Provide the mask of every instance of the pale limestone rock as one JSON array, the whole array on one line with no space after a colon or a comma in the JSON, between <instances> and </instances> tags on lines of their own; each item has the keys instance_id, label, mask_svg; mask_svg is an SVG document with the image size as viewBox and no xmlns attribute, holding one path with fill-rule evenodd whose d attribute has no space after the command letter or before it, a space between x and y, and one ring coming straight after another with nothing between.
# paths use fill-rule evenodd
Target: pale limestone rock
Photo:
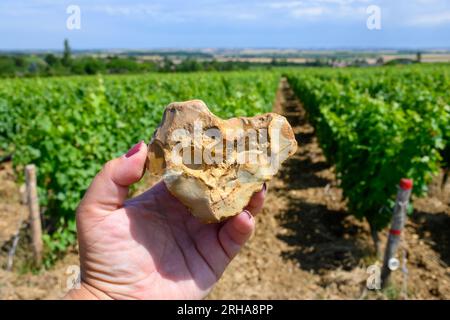
<instances>
[{"instance_id":1,"label":"pale limestone rock","mask_svg":"<svg viewBox=\"0 0 450 320\"><path fill-rule=\"evenodd\" d=\"M217 222L237 214L247 205L253 193L261 190L263 183L271 179L278 170L282 162L296 152L297 144L292 129L285 118L275 113L269 113L252 117L242 117L223 120L211 113L205 103L199 100L172 103L166 109L161 123L155 132L149 145L148 162L148 169L152 174L161 175L169 191L183 203L190 210L192 214L207 223Z\"/></svg>"}]
</instances>

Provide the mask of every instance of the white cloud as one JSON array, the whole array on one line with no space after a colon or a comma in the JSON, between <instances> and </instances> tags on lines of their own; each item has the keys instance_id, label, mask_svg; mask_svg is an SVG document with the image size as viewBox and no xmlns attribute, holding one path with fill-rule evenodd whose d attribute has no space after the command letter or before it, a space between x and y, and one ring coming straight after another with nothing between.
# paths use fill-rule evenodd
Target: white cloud
<instances>
[{"instance_id":1,"label":"white cloud","mask_svg":"<svg viewBox=\"0 0 450 320\"><path fill-rule=\"evenodd\" d=\"M442 2L442 0L415 0L416 3L420 5L432 5L441 4Z\"/></svg>"},{"instance_id":2,"label":"white cloud","mask_svg":"<svg viewBox=\"0 0 450 320\"><path fill-rule=\"evenodd\" d=\"M304 0L302 1L285 1L269 2L266 6L270 8L277 9L287 9L305 6L320 6L329 5L346 6L359 3L367 3L372 0Z\"/></svg>"},{"instance_id":3,"label":"white cloud","mask_svg":"<svg viewBox=\"0 0 450 320\"><path fill-rule=\"evenodd\" d=\"M295 17L317 17L322 15L328 10L324 7L310 7L308 8L299 8L292 11L292 15Z\"/></svg>"},{"instance_id":4,"label":"white cloud","mask_svg":"<svg viewBox=\"0 0 450 320\"><path fill-rule=\"evenodd\" d=\"M317 20L325 17L328 19L363 19L367 16L365 12L367 4L370 0L314 0L292 1L285 1L270 2L265 6L277 12L284 12L289 16L295 18L305 18Z\"/></svg>"},{"instance_id":5,"label":"white cloud","mask_svg":"<svg viewBox=\"0 0 450 320\"><path fill-rule=\"evenodd\" d=\"M267 7L274 9L286 9L298 7L306 4L306 2L304 1L293 1L285 2L287 1L283 1L281 2L272 2L267 4Z\"/></svg>"},{"instance_id":6,"label":"white cloud","mask_svg":"<svg viewBox=\"0 0 450 320\"><path fill-rule=\"evenodd\" d=\"M235 18L241 20L254 20L258 18L258 15L250 13L239 13L234 15Z\"/></svg>"},{"instance_id":7,"label":"white cloud","mask_svg":"<svg viewBox=\"0 0 450 320\"><path fill-rule=\"evenodd\" d=\"M136 17L145 18L150 17L155 21L162 21L181 22L194 21L198 19L208 19L210 18L230 20L251 21L260 18L262 12L254 11L252 7L245 4L233 4L225 3L216 7L210 6L201 6L197 4L177 6L173 7L163 3L158 5L134 4L116 4L94 5L89 5L82 7L86 10L111 16Z\"/></svg>"},{"instance_id":8,"label":"white cloud","mask_svg":"<svg viewBox=\"0 0 450 320\"><path fill-rule=\"evenodd\" d=\"M450 24L450 11L443 11L445 12L441 12L431 13L419 15L411 19L407 24L413 26L436 26L446 24Z\"/></svg>"},{"instance_id":9,"label":"white cloud","mask_svg":"<svg viewBox=\"0 0 450 320\"><path fill-rule=\"evenodd\" d=\"M143 5L95 5L91 7L88 6L87 9L96 12L104 13L113 16L125 16L142 14L149 15L153 15L159 12L159 6Z\"/></svg>"}]
</instances>

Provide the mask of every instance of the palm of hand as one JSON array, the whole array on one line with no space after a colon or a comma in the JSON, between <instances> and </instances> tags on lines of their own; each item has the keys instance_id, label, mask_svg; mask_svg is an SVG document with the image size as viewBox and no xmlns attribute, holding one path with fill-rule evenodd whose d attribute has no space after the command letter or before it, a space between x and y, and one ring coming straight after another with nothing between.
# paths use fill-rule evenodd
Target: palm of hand
<instances>
[{"instance_id":1,"label":"palm of hand","mask_svg":"<svg viewBox=\"0 0 450 320\"><path fill-rule=\"evenodd\" d=\"M86 248L90 250L80 250L83 263L82 270L86 270L82 277L85 281L101 290L112 298L157 299L168 299L201 298L205 296L220 277L225 268L236 253L238 244L233 244L228 233L220 224L204 224L190 214L187 209L168 192L163 183L160 183L153 188L136 198L127 201L123 207L101 218L95 218L96 221L79 221L80 230L86 224L92 231L79 240L84 242L79 248ZM111 266L107 270L104 266Z\"/></svg>"}]
</instances>

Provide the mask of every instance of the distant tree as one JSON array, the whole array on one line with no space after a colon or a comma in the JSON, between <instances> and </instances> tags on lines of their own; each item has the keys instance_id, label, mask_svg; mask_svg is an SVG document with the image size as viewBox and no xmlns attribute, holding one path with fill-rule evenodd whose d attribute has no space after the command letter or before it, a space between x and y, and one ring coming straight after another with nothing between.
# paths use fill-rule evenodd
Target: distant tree
<instances>
[{"instance_id":1,"label":"distant tree","mask_svg":"<svg viewBox=\"0 0 450 320\"><path fill-rule=\"evenodd\" d=\"M0 75L13 75L15 70L13 59L7 56L0 56Z\"/></svg>"},{"instance_id":2,"label":"distant tree","mask_svg":"<svg viewBox=\"0 0 450 320\"><path fill-rule=\"evenodd\" d=\"M105 66L104 62L101 59L91 58L92 57L85 59L84 69L86 74L91 74L89 75L100 73L104 71L105 70Z\"/></svg>"},{"instance_id":3,"label":"distant tree","mask_svg":"<svg viewBox=\"0 0 450 320\"><path fill-rule=\"evenodd\" d=\"M156 63L151 61L147 61L145 62L140 62L142 63L136 62L137 64L138 69L136 70L139 72L152 72L156 71L157 67Z\"/></svg>"},{"instance_id":4,"label":"distant tree","mask_svg":"<svg viewBox=\"0 0 450 320\"><path fill-rule=\"evenodd\" d=\"M139 64L133 59L127 58L111 57L108 61L106 65L106 69L107 68L109 73L131 73L135 72L139 70Z\"/></svg>"},{"instance_id":5,"label":"distant tree","mask_svg":"<svg viewBox=\"0 0 450 320\"><path fill-rule=\"evenodd\" d=\"M59 60L55 55L51 54L48 54L44 57L44 61L50 66L56 66L54 65L58 64Z\"/></svg>"},{"instance_id":6,"label":"distant tree","mask_svg":"<svg viewBox=\"0 0 450 320\"><path fill-rule=\"evenodd\" d=\"M205 61L203 64L203 70L208 71L215 71L219 70L220 66L220 64L214 57L213 59L209 61Z\"/></svg>"},{"instance_id":7,"label":"distant tree","mask_svg":"<svg viewBox=\"0 0 450 320\"><path fill-rule=\"evenodd\" d=\"M321 67L328 66L329 64L326 58L315 58L314 60L310 61L307 62L306 65L311 66L317 67Z\"/></svg>"},{"instance_id":8,"label":"distant tree","mask_svg":"<svg viewBox=\"0 0 450 320\"><path fill-rule=\"evenodd\" d=\"M354 60L351 65L353 66L360 67L367 66L368 64L367 60L363 58L358 58Z\"/></svg>"},{"instance_id":9,"label":"distant tree","mask_svg":"<svg viewBox=\"0 0 450 320\"><path fill-rule=\"evenodd\" d=\"M84 59L80 58L78 59L74 59L72 62L70 69L70 73L80 75L85 74L85 68Z\"/></svg>"},{"instance_id":10,"label":"distant tree","mask_svg":"<svg viewBox=\"0 0 450 320\"><path fill-rule=\"evenodd\" d=\"M32 62L31 62L28 68L28 72L31 74L35 74L39 71L39 67L37 63L34 61Z\"/></svg>"},{"instance_id":11,"label":"distant tree","mask_svg":"<svg viewBox=\"0 0 450 320\"><path fill-rule=\"evenodd\" d=\"M64 50L63 55L62 62L64 66L70 66L71 60L71 50L68 39L65 39L64 42Z\"/></svg>"},{"instance_id":12,"label":"distant tree","mask_svg":"<svg viewBox=\"0 0 450 320\"><path fill-rule=\"evenodd\" d=\"M106 66L104 60L98 58L90 57L80 57L82 58L73 59L71 63L71 67L70 69L72 74L87 74L91 75L99 73L103 73L106 69Z\"/></svg>"},{"instance_id":13,"label":"distant tree","mask_svg":"<svg viewBox=\"0 0 450 320\"><path fill-rule=\"evenodd\" d=\"M381 56L377 58L376 63L378 65L383 65L384 63L384 58Z\"/></svg>"},{"instance_id":14,"label":"distant tree","mask_svg":"<svg viewBox=\"0 0 450 320\"><path fill-rule=\"evenodd\" d=\"M164 57L161 68L160 70L164 72L168 72L173 71L175 67L173 61L168 58L169 57Z\"/></svg>"},{"instance_id":15,"label":"distant tree","mask_svg":"<svg viewBox=\"0 0 450 320\"><path fill-rule=\"evenodd\" d=\"M416 63L416 60L405 58L397 58L399 59L394 59L387 62L385 65L406 65Z\"/></svg>"},{"instance_id":16,"label":"distant tree","mask_svg":"<svg viewBox=\"0 0 450 320\"><path fill-rule=\"evenodd\" d=\"M14 63L16 67L21 68L25 67L26 62L24 58L25 57L19 56L15 56L14 59Z\"/></svg>"},{"instance_id":17,"label":"distant tree","mask_svg":"<svg viewBox=\"0 0 450 320\"><path fill-rule=\"evenodd\" d=\"M176 69L179 71L188 72L199 71L203 69L203 67L196 59L190 58L186 58L178 65Z\"/></svg>"}]
</instances>

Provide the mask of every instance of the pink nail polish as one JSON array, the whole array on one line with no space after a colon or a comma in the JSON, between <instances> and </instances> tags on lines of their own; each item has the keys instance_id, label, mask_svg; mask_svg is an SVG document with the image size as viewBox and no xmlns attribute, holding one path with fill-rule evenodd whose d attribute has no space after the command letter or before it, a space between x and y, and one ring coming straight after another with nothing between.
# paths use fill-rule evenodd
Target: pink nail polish
<instances>
[{"instance_id":1,"label":"pink nail polish","mask_svg":"<svg viewBox=\"0 0 450 320\"><path fill-rule=\"evenodd\" d=\"M263 185L263 191L266 192L267 190L267 185L265 182Z\"/></svg>"},{"instance_id":2,"label":"pink nail polish","mask_svg":"<svg viewBox=\"0 0 450 320\"><path fill-rule=\"evenodd\" d=\"M126 153L125 157L128 158L129 158L138 152L139 152L139 151L141 147L143 142L141 140L140 142L136 144Z\"/></svg>"}]
</instances>

